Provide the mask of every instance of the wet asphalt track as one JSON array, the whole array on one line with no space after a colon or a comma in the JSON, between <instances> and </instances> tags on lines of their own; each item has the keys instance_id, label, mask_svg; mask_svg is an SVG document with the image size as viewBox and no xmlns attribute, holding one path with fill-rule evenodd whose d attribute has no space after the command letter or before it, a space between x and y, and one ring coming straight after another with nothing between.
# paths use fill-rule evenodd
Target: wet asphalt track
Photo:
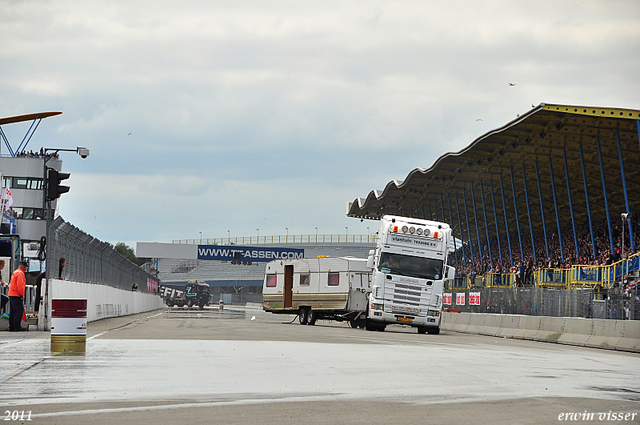
<instances>
[{"instance_id":1,"label":"wet asphalt track","mask_svg":"<svg viewBox=\"0 0 640 425\"><path fill-rule=\"evenodd\" d=\"M636 354L444 332L439 335L418 335L413 328L393 326L382 332L369 332L333 322L320 322L315 326L301 326L290 316L278 316L255 310L237 308L190 310L176 308L90 323L85 356L50 356L47 332L0 333L0 406L7 423L245 423L416 423L558 423L561 413L624 413L628 419L609 423L640 423L640 357ZM10 415L25 411L15 422Z\"/></svg>"}]
</instances>

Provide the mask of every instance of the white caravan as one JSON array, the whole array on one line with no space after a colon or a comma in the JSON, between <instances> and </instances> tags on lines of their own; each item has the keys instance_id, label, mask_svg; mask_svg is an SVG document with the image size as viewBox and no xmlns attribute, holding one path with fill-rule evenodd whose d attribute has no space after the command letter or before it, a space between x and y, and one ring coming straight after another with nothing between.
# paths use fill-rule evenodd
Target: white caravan
<instances>
[{"instance_id":1,"label":"white caravan","mask_svg":"<svg viewBox=\"0 0 640 425\"><path fill-rule=\"evenodd\" d=\"M352 327L365 327L368 297L371 285L371 270L367 265L367 260L350 257L326 257L287 260L277 260L269 262L266 266L265 276L263 284L263 309L268 312L286 314L298 314L300 323L312 325L319 319L343 321L347 319Z\"/></svg>"}]
</instances>

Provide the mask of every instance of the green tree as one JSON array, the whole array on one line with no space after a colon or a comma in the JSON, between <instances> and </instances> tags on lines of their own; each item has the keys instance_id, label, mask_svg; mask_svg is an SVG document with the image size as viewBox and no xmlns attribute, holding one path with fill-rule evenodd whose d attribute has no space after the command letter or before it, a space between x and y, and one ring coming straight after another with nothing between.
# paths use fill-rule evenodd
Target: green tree
<instances>
[{"instance_id":1,"label":"green tree","mask_svg":"<svg viewBox=\"0 0 640 425\"><path fill-rule=\"evenodd\" d=\"M135 256L133 248L129 247L129 246L122 242L117 242L113 249L119 253L127 259L137 265L140 266L145 263L145 259L140 259Z\"/></svg>"}]
</instances>

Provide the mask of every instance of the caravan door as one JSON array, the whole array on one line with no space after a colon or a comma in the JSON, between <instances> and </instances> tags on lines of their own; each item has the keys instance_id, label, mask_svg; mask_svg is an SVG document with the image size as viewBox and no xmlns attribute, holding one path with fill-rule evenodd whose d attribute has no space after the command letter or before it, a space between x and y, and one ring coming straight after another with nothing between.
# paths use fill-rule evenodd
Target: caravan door
<instances>
[{"instance_id":1,"label":"caravan door","mask_svg":"<svg viewBox=\"0 0 640 425\"><path fill-rule=\"evenodd\" d=\"M285 265L284 282L284 308L286 309L292 307L292 299L293 279L293 275L294 269L293 265Z\"/></svg>"}]
</instances>

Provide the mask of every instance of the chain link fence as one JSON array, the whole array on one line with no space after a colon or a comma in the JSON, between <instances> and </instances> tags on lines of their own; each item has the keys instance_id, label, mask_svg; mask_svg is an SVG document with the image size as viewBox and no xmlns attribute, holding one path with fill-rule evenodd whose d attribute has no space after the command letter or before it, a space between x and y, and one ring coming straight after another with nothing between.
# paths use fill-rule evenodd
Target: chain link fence
<instances>
[{"instance_id":1,"label":"chain link fence","mask_svg":"<svg viewBox=\"0 0 640 425\"><path fill-rule=\"evenodd\" d=\"M125 290L132 290L135 282L138 291L145 292L157 292L158 288L157 279L153 276L115 251L112 246L89 235L59 217L52 224L50 230L50 240L47 244L47 262L51 278L58 278L59 259L63 257L66 261L62 276L66 280L87 283L101 284Z\"/></svg>"},{"instance_id":2,"label":"chain link fence","mask_svg":"<svg viewBox=\"0 0 640 425\"><path fill-rule=\"evenodd\" d=\"M570 289L558 289L534 287L510 287L502 288L457 289L446 290L444 298L444 308L454 311L481 313L516 314L537 316L574 317L628 320L640 320L640 297L635 294L622 294L614 290L609 290L596 294L593 289L580 288Z\"/></svg>"}]
</instances>

